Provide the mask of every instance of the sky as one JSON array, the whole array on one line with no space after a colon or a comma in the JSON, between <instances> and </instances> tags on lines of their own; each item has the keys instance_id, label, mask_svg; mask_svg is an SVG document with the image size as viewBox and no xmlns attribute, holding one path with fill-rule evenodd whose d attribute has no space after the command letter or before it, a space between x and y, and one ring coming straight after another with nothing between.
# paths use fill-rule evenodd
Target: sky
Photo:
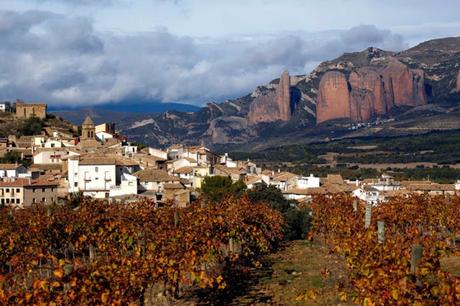
<instances>
[{"instance_id":1,"label":"sky","mask_svg":"<svg viewBox=\"0 0 460 306\"><path fill-rule=\"evenodd\" d=\"M0 0L0 100L23 99L27 101L42 101L52 105L69 106L88 105L137 100L160 102L179 102L200 105L212 101L218 102L244 95L277 77L287 68L291 74L307 74L322 61L332 59L346 52L359 51L371 46L394 51L406 49L428 39L460 35L460 1L454 0L246 0Z\"/></svg>"}]
</instances>

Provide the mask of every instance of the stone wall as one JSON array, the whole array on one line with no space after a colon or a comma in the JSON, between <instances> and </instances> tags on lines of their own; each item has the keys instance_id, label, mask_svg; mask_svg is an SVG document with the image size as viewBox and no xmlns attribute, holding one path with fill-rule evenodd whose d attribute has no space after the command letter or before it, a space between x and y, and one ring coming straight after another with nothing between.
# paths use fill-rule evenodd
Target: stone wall
<instances>
[{"instance_id":1,"label":"stone wall","mask_svg":"<svg viewBox=\"0 0 460 306\"><path fill-rule=\"evenodd\" d=\"M47 114L47 105L42 103L38 104L27 104L23 102L17 102L16 105L16 117L22 119L27 119L33 117L35 117L41 119L45 119Z\"/></svg>"}]
</instances>

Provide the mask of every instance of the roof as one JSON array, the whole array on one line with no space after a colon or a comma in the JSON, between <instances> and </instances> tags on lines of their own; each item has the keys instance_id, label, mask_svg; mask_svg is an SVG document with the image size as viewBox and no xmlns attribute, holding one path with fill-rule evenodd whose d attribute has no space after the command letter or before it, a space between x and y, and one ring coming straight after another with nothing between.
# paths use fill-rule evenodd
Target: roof
<instances>
[{"instance_id":1,"label":"roof","mask_svg":"<svg viewBox=\"0 0 460 306\"><path fill-rule=\"evenodd\" d=\"M194 169L192 168L194 167L186 166L184 167L179 168L175 170L174 169L174 173L181 174L192 174Z\"/></svg>"},{"instance_id":2,"label":"roof","mask_svg":"<svg viewBox=\"0 0 460 306\"><path fill-rule=\"evenodd\" d=\"M24 165L20 164L0 164L0 170L14 170Z\"/></svg>"},{"instance_id":3,"label":"roof","mask_svg":"<svg viewBox=\"0 0 460 306\"><path fill-rule=\"evenodd\" d=\"M44 186L57 186L58 182L54 180L46 178L41 178L33 180L30 180L26 178L21 178L11 181L0 181L0 187L32 187L37 186L35 187Z\"/></svg>"},{"instance_id":4,"label":"roof","mask_svg":"<svg viewBox=\"0 0 460 306\"><path fill-rule=\"evenodd\" d=\"M83 122L82 125L95 125L93 120L92 120L90 116L87 116Z\"/></svg>"},{"instance_id":5,"label":"roof","mask_svg":"<svg viewBox=\"0 0 460 306\"><path fill-rule=\"evenodd\" d=\"M262 180L262 178L258 176L246 176L245 178L245 182L247 185L254 184L258 182L261 182Z\"/></svg>"},{"instance_id":6,"label":"roof","mask_svg":"<svg viewBox=\"0 0 460 306\"><path fill-rule=\"evenodd\" d=\"M180 178L173 176L169 175L165 170L156 169L148 168L149 169L142 170L135 173L134 172L134 176L138 177L141 181L148 182L178 182Z\"/></svg>"},{"instance_id":7,"label":"roof","mask_svg":"<svg viewBox=\"0 0 460 306\"><path fill-rule=\"evenodd\" d=\"M235 174L236 175L244 174L246 172L242 172L242 170L238 168L231 168L221 165L215 165L215 170L217 170L227 175Z\"/></svg>"},{"instance_id":8,"label":"roof","mask_svg":"<svg viewBox=\"0 0 460 306\"><path fill-rule=\"evenodd\" d=\"M33 164L31 165L31 169L38 170L45 170L43 171L49 170L62 171L63 164L61 163L56 163L54 164Z\"/></svg>"},{"instance_id":9,"label":"roof","mask_svg":"<svg viewBox=\"0 0 460 306\"><path fill-rule=\"evenodd\" d=\"M326 179L329 183L336 184L344 184L344 181L341 175L339 174L328 174Z\"/></svg>"},{"instance_id":10,"label":"roof","mask_svg":"<svg viewBox=\"0 0 460 306\"><path fill-rule=\"evenodd\" d=\"M80 157L80 161L79 164L82 165L108 165L127 166L131 166L138 165L138 163L129 159L123 158L113 157L91 156L82 156L84 157Z\"/></svg>"},{"instance_id":11,"label":"roof","mask_svg":"<svg viewBox=\"0 0 460 306\"><path fill-rule=\"evenodd\" d=\"M283 191L283 194L287 194L306 195L321 194L325 194L327 193L325 189L321 187L316 187L314 188L309 188L305 189L297 188L293 188L286 191Z\"/></svg>"},{"instance_id":12,"label":"roof","mask_svg":"<svg viewBox=\"0 0 460 306\"><path fill-rule=\"evenodd\" d=\"M279 181L281 182L288 181L296 177L298 175L288 172L278 172L280 173L275 173L275 174L272 178L273 181Z\"/></svg>"},{"instance_id":13,"label":"roof","mask_svg":"<svg viewBox=\"0 0 460 306\"><path fill-rule=\"evenodd\" d=\"M185 189L185 188L182 184L178 183L168 183L164 185L164 189Z\"/></svg>"}]
</instances>

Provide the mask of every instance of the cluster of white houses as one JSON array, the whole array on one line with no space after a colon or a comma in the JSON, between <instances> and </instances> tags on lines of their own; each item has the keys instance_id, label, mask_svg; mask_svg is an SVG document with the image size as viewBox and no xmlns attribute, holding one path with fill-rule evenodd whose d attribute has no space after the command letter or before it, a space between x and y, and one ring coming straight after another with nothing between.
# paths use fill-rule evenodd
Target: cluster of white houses
<instances>
[{"instance_id":1,"label":"cluster of white houses","mask_svg":"<svg viewBox=\"0 0 460 306\"><path fill-rule=\"evenodd\" d=\"M0 139L0 152L4 154L15 151L25 159L29 159L32 163L28 168L19 164L0 164L0 205L14 205L20 207L31 205L35 203L55 203L73 194L80 193L88 197L128 200L146 197L160 204L170 200L182 207L188 205L193 194L199 191L205 178L209 176L226 176L235 181L242 180L250 189L259 184L272 185L281 190L287 199L306 201L316 194L351 193L358 198L369 203L377 203L402 193L413 192L435 194L453 194L460 189L460 184L438 184L427 181L396 181L390 176L386 175L374 180L353 181L345 180L339 175L330 175L320 178L313 175L305 177L287 172L268 170L263 170L251 161L234 161L227 154L219 155L203 146L172 145L164 150L146 147L141 150L116 133L114 124L95 125L91 118L87 117L82 124L79 138L59 131L48 131L42 135L17 137L12 136L7 139Z\"/></svg>"}]
</instances>

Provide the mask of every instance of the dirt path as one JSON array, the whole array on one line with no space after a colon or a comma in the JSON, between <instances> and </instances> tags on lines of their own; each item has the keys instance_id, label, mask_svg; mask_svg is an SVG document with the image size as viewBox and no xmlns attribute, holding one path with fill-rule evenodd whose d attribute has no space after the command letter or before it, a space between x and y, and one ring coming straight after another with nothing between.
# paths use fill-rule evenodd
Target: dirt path
<instances>
[{"instance_id":1,"label":"dirt path","mask_svg":"<svg viewBox=\"0 0 460 306\"><path fill-rule=\"evenodd\" d=\"M339 300L339 295L342 287L347 285L345 269L341 261L336 257L328 254L328 250L324 247L318 244L312 244L306 241L296 241L291 243L283 250L269 256L266 259L262 264L263 268L257 270L257 281L250 286L244 294L234 299L230 305L347 305Z\"/></svg>"}]
</instances>

